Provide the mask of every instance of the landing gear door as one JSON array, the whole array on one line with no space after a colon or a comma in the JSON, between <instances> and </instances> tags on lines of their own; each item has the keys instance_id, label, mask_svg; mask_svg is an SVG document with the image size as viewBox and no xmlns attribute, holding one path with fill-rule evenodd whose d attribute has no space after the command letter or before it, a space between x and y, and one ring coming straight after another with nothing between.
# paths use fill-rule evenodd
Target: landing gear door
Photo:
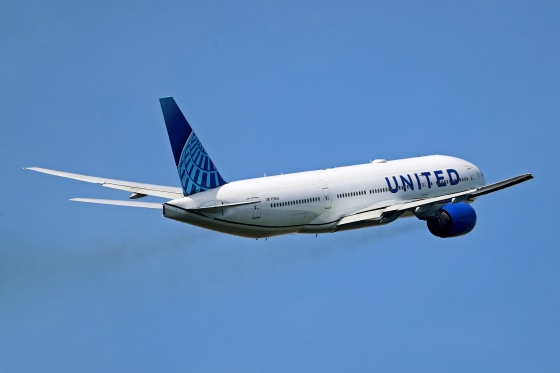
<instances>
[{"instance_id":1,"label":"landing gear door","mask_svg":"<svg viewBox=\"0 0 560 373\"><path fill-rule=\"evenodd\" d=\"M330 190L328 187L323 187L322 190L324 197L325 205L325 209L330 209L332 205L331 195Z\"/></svg>"}]
</instances>

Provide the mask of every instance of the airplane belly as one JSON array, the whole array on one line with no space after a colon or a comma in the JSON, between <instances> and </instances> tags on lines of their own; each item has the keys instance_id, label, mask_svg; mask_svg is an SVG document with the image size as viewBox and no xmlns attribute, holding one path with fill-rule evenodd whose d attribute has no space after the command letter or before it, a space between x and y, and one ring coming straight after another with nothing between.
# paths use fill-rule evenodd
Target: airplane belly
<instances>
[{"instance_id":1,"label":"airplane belly","mask_svg":"<svg viewBox=\"0 0 560 373\"><path fill-rule=\"evenodd\" d=\"M215 212L203 212L195 210L189 210L168 204L164 204L163 215L170 219L212 230L239 236L253 238L264 238L286 234L297 233L301 226L293 225L285 225L281 226L272 224L272 219L262 216L257 218L253 218L253 211L245 206L229 209L225 209Z\"/></svg>"}]
</instances>

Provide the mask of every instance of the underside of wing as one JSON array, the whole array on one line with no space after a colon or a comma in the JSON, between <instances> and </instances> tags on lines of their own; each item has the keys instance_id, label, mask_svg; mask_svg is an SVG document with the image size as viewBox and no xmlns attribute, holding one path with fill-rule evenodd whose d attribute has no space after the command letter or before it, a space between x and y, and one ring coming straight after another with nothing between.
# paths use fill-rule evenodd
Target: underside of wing
<instances>
[{"instance_id":1,"label":"underside of wing","mask_svg":"<svg viewBox=\"0 0 560 373\"><path fill-rule=\"evenodd\" d=\"M131 199L139 198L147 195L171 199L176 199L181 198L184 196L181 188L177 187L164 186L158 185L141 183L91 176L66 172L47 169L34 167L26 168L26 169L34 171L66 178L68 178L101 185L105 187L132 192Z\"/></svg>"},{"instance_id":2,"label":"underside of wing","mask_svg":"<svg viewBox=\"0 0 560 373\"><path fill-rule=\"evenodd\" d=\"M377 203L348 215L344 217L338 222L338 226L341 226L363 222L377 223L382 224L390 222L408 212L407 217L412 214L421 219L426 219L433 216L437 210L446 204L451 203L465 202L470 203L480 196L504 189L534 178L532 174L524 174L509 179L477 188L455 193L434 197L401 202L391 201L385 204Z\"/></svg>"}]
</instances>

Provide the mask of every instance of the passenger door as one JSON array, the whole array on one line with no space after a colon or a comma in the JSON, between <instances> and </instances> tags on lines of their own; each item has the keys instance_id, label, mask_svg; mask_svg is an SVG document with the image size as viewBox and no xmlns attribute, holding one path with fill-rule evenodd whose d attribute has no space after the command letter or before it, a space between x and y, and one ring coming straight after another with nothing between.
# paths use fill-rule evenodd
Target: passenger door
<instances>
[{"instance_id":1,"label":"passenger door","mask_svg":"<svg viewBox=\"0 0 560 373\"><path fill-rule=\"evenodd\" d=\"M332 205L331 195L330 190L328 187L323 187L322 190L324 197L325 205L325 209L330 209Z\"/></svg>"},{"instance_id":2,"label":"passenger door","mask_svg":"<svg viewBox=\"0 0 560 373\"><path fill-rule=\"evenodd\" d=\"M261 217L261 201L259 201L258 200L258 198L252 198L251 200L257 201L259 202L255 203L252 206L252 219L257 219Z\"/></svg>"}]
</instances>

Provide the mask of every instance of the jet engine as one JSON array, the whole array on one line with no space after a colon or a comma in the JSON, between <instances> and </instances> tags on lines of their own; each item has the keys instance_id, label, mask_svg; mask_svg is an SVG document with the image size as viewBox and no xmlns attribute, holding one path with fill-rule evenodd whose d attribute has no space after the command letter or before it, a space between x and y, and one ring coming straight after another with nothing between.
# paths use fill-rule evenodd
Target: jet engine
<instances>
[{"instance_id":1,"label":"jet engine","mask_svg":"<svg viewBox=\"0 0 560 373\"><path fill-rule=\"evenodd\" d=\"M435 213L435 216L427 219L427 224L428 228L433 235L443 238L454 237L460 236L468 233L475 227L476 221L476 212L469 204L463 202L445 205Z\"/></svg>"}]
</instances>

